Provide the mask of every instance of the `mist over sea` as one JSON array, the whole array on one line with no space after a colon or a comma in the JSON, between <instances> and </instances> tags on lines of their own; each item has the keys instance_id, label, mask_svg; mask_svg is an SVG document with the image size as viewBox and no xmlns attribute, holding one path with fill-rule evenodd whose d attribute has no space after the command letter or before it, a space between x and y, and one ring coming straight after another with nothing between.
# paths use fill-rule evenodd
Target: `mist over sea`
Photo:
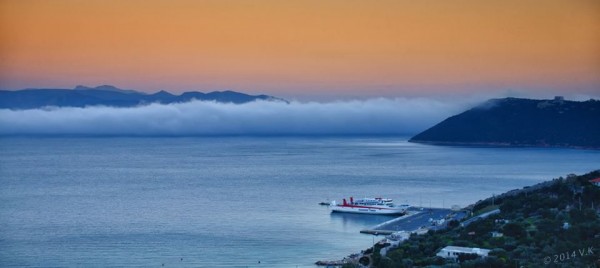
<instances>
[{"instance_id":1,"label":"mist over sea","mask_svg":"<svg viewBox=\"0 0 600 268\"><path fill-rule=\"evenodd\" d=\"M224 103L209 101L194 101L166 104L154 103L132 107L89 106L85 107L49 107L22 110L0 109L0 136L21 135L38 135L113 136L195 136L220 135L349 135L414 134L424 130L447 117L481 101L477 99L463 99L448 102L426 98L376 98L364 100L354 100L323 102L310 102L254 101L242 104Z\"/></svg>"},{"instance_id":2,"label":"mist over sea","mask_svg":"<svg viewBox=\"0 0 600 268\"><path fill-rule=\"evenodd\" d=\"M379 196L390 197L398 202L435 207L465 206L489 196L572 173L583 173L600 168L600 151L547 148L500 148L446 147L407 143L407 137L356 136L352 137L152 137L42 138L0 137L0 266L89 267L124 266L156 267L219 267L311 267L316 260L340 258L371 246L373 237L358 233L362 229L388 219L384 217L332 214L317 202L350 197Z\"/></svg>"}]
</instances>

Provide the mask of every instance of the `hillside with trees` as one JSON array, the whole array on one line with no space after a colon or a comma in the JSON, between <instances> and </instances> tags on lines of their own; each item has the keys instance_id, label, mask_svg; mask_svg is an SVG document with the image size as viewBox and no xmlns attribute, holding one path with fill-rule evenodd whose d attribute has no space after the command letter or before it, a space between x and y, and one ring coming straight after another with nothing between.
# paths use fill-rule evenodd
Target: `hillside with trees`
<instances>
[{"instance_id":1,"label":"hillside with trees","mask_svg":"<svg viewBox=\"0 0 600 268\"><path fill-rule=\"evenodd\" d=\"M600 101L591 99L583 102L564 100L561 96L551 100L538 100L513 98L493 99L460 114L451 117L411 138L410 142L427 143L445 145L482 145L505 146L535 146L591 148L600 148Z\"/></svg>"},{"instance_id":2,"label":"hillside with trees","mask_svg":"<svg viewBox=\"0 0 600 268\"><path fill-rule=\"evenodd\" d=\"M449 222L447 230L431 231L424 235L413 235L383 256L379 252L380 246L376 246L372 256L374 267L562 267L600 267L600 186L595 185L589 181L600 176L600 170L581 176L570 175L565 178L560 178L533 186L511 191L499 196L480 201L469 208L474 215L499 208L501 212L467 225L463 222ZM490 249L488 257L483 258L467 255L459 256L458 263L435 255L442 247L457 246ZM494 237L491 232L502 235ZM350 263L345 267L354 267Z\"/></svg>"}]
</instances>

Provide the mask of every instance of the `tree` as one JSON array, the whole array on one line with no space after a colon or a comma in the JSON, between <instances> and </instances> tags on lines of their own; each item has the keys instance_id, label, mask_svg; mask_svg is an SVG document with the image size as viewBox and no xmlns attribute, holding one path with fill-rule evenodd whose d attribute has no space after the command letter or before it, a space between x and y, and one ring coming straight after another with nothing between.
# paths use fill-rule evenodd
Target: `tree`
<instances>
[{"instance_id":1,"label":"tree","mask_svg":"<svg viewBox=\"0 0 600 268\"><path fill-rule=\"evenodd\" d=\"M514 237L518 239L524 238L528 235L527 234L524 228L520 225L516 223L510 223L506 224L503 228L503 232L505 235Z\"/></svg>"},{"instance_id":2,"label":"tree","mask_svg":"<svg viewBox=\"0 0 600 268\"><path fill-rule=\"evenodd\" d=\"M389 258L388 258L382 257L384 258L381 258L377 267L382 268L391 268L396 267L396 265L394 261Z\"/></svg>"},{"instance_id":3,"label":"tree","mask_svg":"<svg viewBox=\"0 0 600 268\"><path fill-rule=\"evenodd\" d=\"M404 250L400 248L394 250L388 251L387 256L388 257L395 261L401 261L404 255Z\"/></svg>"},{"instance_id":4,"label":"tree","mask_svg":"<svg viewBox=\"0 0 600 268\"><path fill-rule=\"evenodd\" d=\"M459 226L460 224L458 220L452 219L454 220L450 220L447 224L447 227L451 229L453 229Z\"/></svg>"}]
</instances>

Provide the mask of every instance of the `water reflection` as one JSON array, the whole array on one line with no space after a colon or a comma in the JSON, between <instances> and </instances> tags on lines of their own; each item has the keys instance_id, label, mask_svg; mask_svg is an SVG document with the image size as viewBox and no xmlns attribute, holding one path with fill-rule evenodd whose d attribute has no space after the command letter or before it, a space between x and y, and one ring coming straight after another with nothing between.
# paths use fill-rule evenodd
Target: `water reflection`
<instances>
[{"instance_id":1,"label":"water reflection","mask_svg":"<svg viewBox=\"0 0 600 268\"><path fill-rule=\"evenodd\" d=\"M396 216L382 215L363 214L351 213L345 213L333 212L330 217L332 221L337 224L341 223L344 229L362 229L374 226L389 220L396 218Z\"/></svg>"}]
</instances>

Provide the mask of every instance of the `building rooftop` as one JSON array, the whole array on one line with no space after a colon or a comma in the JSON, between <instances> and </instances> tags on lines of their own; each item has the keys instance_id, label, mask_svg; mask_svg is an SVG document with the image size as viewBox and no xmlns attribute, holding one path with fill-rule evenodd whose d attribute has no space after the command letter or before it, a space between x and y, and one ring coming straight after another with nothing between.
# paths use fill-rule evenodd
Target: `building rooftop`
<instances>
[{"instance_id":1,"label":"building rooftop","mask_svg":"<svg viewBox=\"0 0 600 268\"><path fill-rule=\"evenodd\" d=\"M480 255L481 254L487 255L487 252L488 254L490 250L489 249L473 248L465 247L451 246L447 246L440 250L447 251L457 252L464 253L472 253Z\"/></svg>"}]
</instances>

